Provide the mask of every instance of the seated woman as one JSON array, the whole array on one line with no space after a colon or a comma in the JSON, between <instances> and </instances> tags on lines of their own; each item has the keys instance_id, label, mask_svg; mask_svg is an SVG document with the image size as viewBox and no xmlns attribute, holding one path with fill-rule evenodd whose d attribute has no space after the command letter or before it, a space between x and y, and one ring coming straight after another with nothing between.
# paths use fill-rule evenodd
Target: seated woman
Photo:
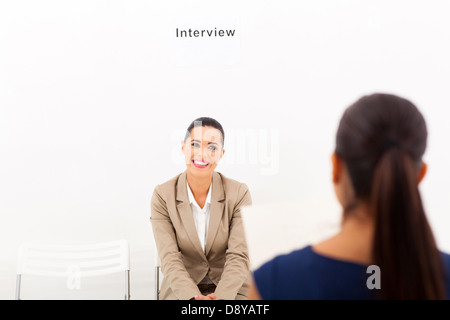
<instances>
[{"instance_id":1,"label":"seated woman","mask_svg":"<svg viewBox=\"0 0 450 320\"><path fill-rule=\"evenodd\" d=\"M211 118L203 117L193 121L188 128L182 147L186 162L186 171L155 188L151 203L151 223L164 277L161 285L160 299L191 299L199 300L222 299L230 300L239 299L246 299L250 279L249 274L249 258L240 208L251 204L251 198L248 187L244 184L226 177L215 170L224 153L224 131L220 123Z\"/></svg>"},{"instance_id":2,"label":"seated woman","mask_svg":"<svg viewBox=\"0 0 450 320\"><path fill-rule=\"evenodd\" d=\"M409 101L397 96L385 94L374 94L360 98L344 112L337 131L335 152L332 156L332 179L337 197L343 209L340 232L326 240L274 258L253 272L253 281L248 299L340 299L450 299L450 255L439 251L424 211L418 186L427 171L427 165L421 160L427 145L427 130L425 120L417 108Z\"/></svg>"}]
</instances>

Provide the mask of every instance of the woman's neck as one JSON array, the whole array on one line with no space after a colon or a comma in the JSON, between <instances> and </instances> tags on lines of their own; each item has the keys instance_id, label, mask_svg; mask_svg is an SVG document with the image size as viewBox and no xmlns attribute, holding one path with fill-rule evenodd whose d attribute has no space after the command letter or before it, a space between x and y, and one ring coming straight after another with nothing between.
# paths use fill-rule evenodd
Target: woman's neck
<instances>
[{"instance_id":1,"label":"woman's neck","mask_svg":"<svg viewBox=\"0 0 450 320\"><path fill-rule=\"evenodd\" d=\"M371 264L372 260L372 250L375 225L373 220L369 213L367 206L361 205L355 208L350 212L344 213L340 231L334 236L313 246L313 249L318 253L335 258L352 262L364 264Z\"/></svg>"},{"instance_id":2,"label":"woman's neck","mask_svg":"<svg viewBox=\"0 0 450 320\"><path fill-rule=\"evenodd\" d=\"M187 173L187 181L192 192L196 200L205 198L206 199L208 192L212 182L212 174L211 176L201 177L202 178L192 176L189 172L188 170Z\"/></svg>"}]
</instances>

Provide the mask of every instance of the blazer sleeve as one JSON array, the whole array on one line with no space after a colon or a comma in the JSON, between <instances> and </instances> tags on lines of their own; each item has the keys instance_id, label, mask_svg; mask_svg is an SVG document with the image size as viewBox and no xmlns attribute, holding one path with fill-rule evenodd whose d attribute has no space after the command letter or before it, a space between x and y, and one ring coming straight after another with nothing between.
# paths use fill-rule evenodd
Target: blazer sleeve
<instances>
[{"instance_id":1,"label":"blazer sleeve","mask_svg":"<svg viewBox=\"0 0 450 320\"><path fill-rule=\"evenodd\" d=\"M241 184L238 192L237 201L232 216L230 227L228 243L228 247L226 251L225 261L223 273L215 291L217 299L234 300L238 292L246 281L249 279L249 269L250 265L249 260L249 256L241 211L242 206L250 206L252 202L251 196L247 185Z\"/></svg>"},{"instance_id":2,"label":"blazer sleeve","mask_svg":"<svg viewBox=\"0 0 450 320\"><path fill-rule=\"evenodd\" d=\"M172 291L178 299L187 300L197 295L201 294L197 286L188 273L181 258L181 253L178 247L175 231L168 212L167 204L162 195L158 185L153 192L151 203L151 221L153 233L161 263L162 272L169 283Z\"/></svg>"}]
</instances>

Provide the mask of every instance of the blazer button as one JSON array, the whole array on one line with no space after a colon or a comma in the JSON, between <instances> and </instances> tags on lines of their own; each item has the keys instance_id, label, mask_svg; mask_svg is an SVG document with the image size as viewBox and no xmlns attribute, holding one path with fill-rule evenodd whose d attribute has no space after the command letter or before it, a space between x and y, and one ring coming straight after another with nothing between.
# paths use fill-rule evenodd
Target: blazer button
<instances>
[{"instance_id":1,"label":"blazer button","mask_svg":"<svg viewBox=\"0 0 450 320\"><path fill-rule=\"evenodd\" d=\"M208 265L206 262L202 261L201 265L202 263L202 266L207 267Z\"/></svg>"}]
</instances>

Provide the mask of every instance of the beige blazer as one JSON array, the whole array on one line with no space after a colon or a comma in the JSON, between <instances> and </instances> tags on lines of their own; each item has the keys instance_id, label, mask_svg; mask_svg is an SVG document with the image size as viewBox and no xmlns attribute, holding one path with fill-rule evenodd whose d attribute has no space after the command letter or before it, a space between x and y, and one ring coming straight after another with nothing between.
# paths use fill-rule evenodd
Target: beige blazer
<instances>
[{"instance_id":1,"label":"beige blazer","mask_svg":"<svg viewBox=\"0 0 450 320\"><path fill-rule=\"evenodd\" d=\"M189 299L200 293L197 285L207 274L217 287L215 293L218 299L232 300L237 299L245 299L250 279L248 251L240 208L251 204L251 198L248 188L245 184L227 178L217 172L213 172L211 196L210 218L204 253L197 234L192 211L188 197L185 171L170 180L157 186L154 191L151 202L151 223L164 277L161 285L160 299Z\"/></svg>"}]
</instances>

